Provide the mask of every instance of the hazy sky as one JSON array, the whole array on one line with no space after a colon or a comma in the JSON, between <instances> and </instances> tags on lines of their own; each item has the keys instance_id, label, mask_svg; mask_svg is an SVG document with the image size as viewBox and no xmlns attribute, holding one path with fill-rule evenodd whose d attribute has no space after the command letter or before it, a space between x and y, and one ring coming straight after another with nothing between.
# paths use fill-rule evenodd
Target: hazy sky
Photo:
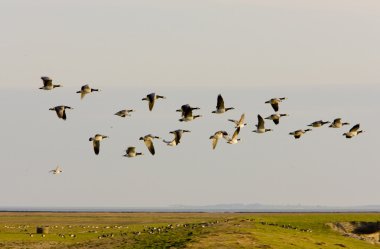
<instances>
[{"instance_id":1,"label":"hazy sky","mask_svg":"<svg viewBox=\"0 0 380 249\"><path fill-rule=\"evenodd\" d=\"M380 197L377 193L380 171L377 155L379 147L377 98L380 92L380 31L380 1L298 1L294 0L268 1L229 0L175 1L40 1L4 1L0 3L0 26L2 33L0 41L0 110L2 114L2 136L0 164L0 206L91 207L136 207L163 206L175 204L196 205L224 203L241 203L347 205L380 204ZM318 119L331 120L339 116L352 124L360 123L365 133L348 141L341 135L352 126L341 129L318 128L297 141L287 134ZM289 97L280 108L280 112L291 115L282 119L279 126L266 122L275 131L268 134L252 133L258 112L266 117L274 111L264 103L269 97ZM208 137L221 128L233 133L233 126L227 119L238 119L244 111L249 125L241 131L241 144L230 145L222 141L213 152ZM169 147L160 141L155 141L157 154L152 157L138 137L151 133L169 139L173 136L167 132L180 128L190 129L192 133L184 135L182 143L177 147ZM203 118L187 123L178 122L179 114L174 111L185 103L200 107ZM235 110L222 115L212 115L218 93L223 94L227 106L235 106ZM153 112L149 112L147 106L141 99L151 91L168 97L156 104ZM97 133L111 136L101 144L100 156L95 156L88 138ZM49 76L65 87L49 91L39 90L42 75ZM63 104L71 106L75 109L67 111L68 121L59 120L49 108ZM103 91L86 96L82 102L76 92L86 82ZM130 159L121 157L128 146L135 146L146 156ZM112 114L126 107L138 110L130 118L122 119ZM65 172L56 177L47 172L59 164Z\"/></svg>"}]
</instances>

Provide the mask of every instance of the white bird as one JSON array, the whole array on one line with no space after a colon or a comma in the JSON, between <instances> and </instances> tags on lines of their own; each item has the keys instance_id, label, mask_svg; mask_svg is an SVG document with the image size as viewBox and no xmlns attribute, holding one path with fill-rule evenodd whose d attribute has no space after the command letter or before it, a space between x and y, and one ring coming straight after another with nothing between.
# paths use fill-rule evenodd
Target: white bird
<instances>
[{"instance_id":1,"label":"white bird","mask_svg":"<svg viewBox=\"0 0 380 249\"><path fill-rule=\"evenodd\" d=\"M68 106L60 105L61 106L57 106L49 109L50 110L55 111L58 117L59 118L65 120L66 120L66 111L64 110L69 109L74 109Z\"/></svg>"},{"instance_id":2,"label":"white bird","mask_svg":"<svg viewBox=\"0 0 380 249\"><path fill-rule=\"evenodd\" d=\"M143 140L148 149L152 155L155 155L155 149L153 143L153 139L158 138L156 139L160 139L160 137L151 135L152 134L148 134L148 135L143 136L145 137L140 137L139 141L140 140Z\"/></svg>"},{"instance_id":3,"label":"white bird","mask_svg":"<svg viewBox=\"0 0 380 249\"><path fill-rule=\"evenodd\" d=\"M86 94L96 91L100 91L101 90L92 88L87 84L82 86L80 91L78 91L76 92L81 94L81 99L83 99Z\"/></svg>"},{"instance_id":4,"label":"white bird","mask_svg":"<svg viewBox=\"0 0 380 249\"><path fill-rule=\"evenodd\" d=\"M298 139L307 132L312 130L313 129L300 130L302 129L298 130L297 130L293 132L290 132L289 135L292 135L296 138L294 139Z\"/></svg>"},{"instance_id":5,"label":"white bird","mask_svg":"<svg viewBox=\"0 0 380 249\"><path fill-rule=\"evenodd\" d=\"M253 132L260 133L264 133L270 131L272 131L272 129L266 129L264 124L265 124L264 120L261 116L261 115L256 116L258 117L258 124L256 126L256 130L253 130Z\"/></svg>"},{"instance_id":6,"label":"white bird","mask_svg":"<svg viewBox=\"0 0 380 249\"><path fill-rule=\"evenodd\" d=\"M308 125L308 126L315 127L317 128L329 123L331 123L330 121L326 121L318 120L320 121L316 121Z\"/></svg>"},{"instance_id":7,"label":"white bird","mask_svg":"<svg viewBox=\"0 0 380 249\"><path fill-rule=\"evenodd\" d=\"M124 157L130 157L128 158L135 157L140 155L144 155L142 154L144 153L136 152L136 148L134 147L128 147L126 151L126 155L125 153Z\"/></svg>"},{"instance_id":8,"label":"white bird","mask_svg":"<svg viewBox=\"0 0 380 249\"><path fill-rule=\"evenodd\" d=\"M342 122L341 119L342 118L336 118L329 127L332 128L340 128L345 125L349 125L350 124L346 122Z\"/></svg>"},{"instance_id":9,"label":"white bird","mask_svg":"<svg viewBox=\"0 0 380 249\"><path fill-rule=\"evenodd\" d=\"M240 127L238 127L235 131L232 137L233 138L227 138L227 143L231 144L235 144L239 142L241 139L238 138L238 135L240 131Z\"/></svg>"},{"instance_id":10,"label":"white bird","mask_svg":"<svg viewBox=\"0 0 380 249\"><path fill-rule=\"evenodd\" d=\"M104 139L109 137L104 135L98 134L97 133L94 137L88 138L90 139L88 140L93 142L93 146L95 154L98 155L100 150L100 142Z\"/></svg>"},{"instance_id":11,"label":"white bird","mask_svg":"<svg viewBox=\"0 0 380 249\"><path fill-rule=\"evenodd\" d=\"M222 137L228 140L228 133L225 131L218 131L213 134L215 135L210 136L210 139L212 139L212 148L215 149L217 145L219 139L223 138Z\"/></svg>"},{"instance_id":12,"label":"white bird","mask_svg":"<svg viewBox=\"0 0 380 249\"><path fill-rule=\"evenodd\" d=\"M224 113L229 110L233 110L235 108L233 107L225 108L224 101L220 93L217 98L217 102L216 109L215 111L212 111L212 113L216 113L219 114Z\"/></svg>"},{"instance_id":13,"label":"white bird","mask_svg":"<svg viewBox=\"0 0 380 249\"><path fill-rule=\"evenodd\" d=\"M123 109L125 110L121 110L115 113L114 115L116 115L122 117L131 116L130 113L135 111L131 109L127 110L129 109Z\"/></svg>"},{"instance_id":14,"label":"white bird","mask_svg":"<svg viewBox=\"0 0 380 249\"><path fill-rule=\"evenodd\" d=\"M51 90L57 87L62 87L62 85L56 85L52 83L52 79L46 76L45 76L41 77L41 78L43 82L43 87L38 88L40 89L45 90Z\"/></svg>"},{"instance_id":15,"label":"white bird","mask_svg":"<svg viewBox=\"0 0 380 249\"><path fill-rule=\"evenodd\" d=\"M55 169L48 171L54 174L55 175L57 175L63 172L63 171L58 165Z\"/></svg>"},{"instance_id":16,"label":"white bird","mask_svg":"<svg viewBox=\"0 0 380 249\"><path fill-rule=\"evenodd\" d=\"M265 118L266 119L272 120L276 126L277 124L278 126L281 117L288 116L290 115L286 114L279 114L275 113L277 114L273 114Z\"/></svg>"},{"instance_id":17,"label":"white bird","mask_svg":"<svg viewBox=\"0 0 380 249\"><path fill-rule=\"evenodd\" d=\"M184 132L185 133L189 132L191 131L187 130L177 129L179 130L172 131L169 133L174 134L174 137L172 141L168 141L164 140L162 141L164 142L169 146L175 146L179 144L180 142L180 140Z\"/></svg>"},{"instance_id":18,"label":"white bird","mask_svg":"<svg viewBox=\"0 0 380 249\"><path fill-rule=\"evenodd\" d=\"M281 97L283 98L273 98L265 102L265 103L270 104L271 104L271 105L275 112L277 112L279 109L279 103L282 102L282 101L288 99L285 97Z\"/></svg>"},{"instance_id":19,"label":"white bird","mask_svg":"<svg viewBox=\"0 0 380 249\"><path fill-rule=\"evenodd\" d=\"M359 130L360 126L360 124L356 124L356 125L352 127L349 131L349 132L344 133L343 136L346 136L346 138L351 138L358 135L359 134L364 132L363 130Z\"/></svg>"},{"instance_id":20,"label":"white bird","mask_svg":"<svg viewBox=\"0 0 380 249\"><path fill-rule=\"evenodd\" d=\"M166 99L166 97L159 95L154 94L156 93L151 93L149 94L141 100L147 100L149 103L149 109L151 112L153 108L156 100L162 98L162 99Z\"/></svg>"},{"instance_id":21,"label":"white bird","mask_svg":"<svg viewBox=\"0 0 380 249\"><path fill-rule=\"evenodd\" d=\"M235 128L242 128L248 124L244 123L245 118L245 114L243 113L240 118L239 120L228 119L228 121L230 121L234 123L235 123Z\"/></svg>"}]
</instances>

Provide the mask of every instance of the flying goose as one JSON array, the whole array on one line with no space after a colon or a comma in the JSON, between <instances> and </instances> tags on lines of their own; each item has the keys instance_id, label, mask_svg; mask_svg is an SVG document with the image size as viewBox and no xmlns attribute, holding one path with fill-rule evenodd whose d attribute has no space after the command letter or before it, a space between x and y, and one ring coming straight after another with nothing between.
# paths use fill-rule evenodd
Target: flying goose
<instances>
[{"instance_id":1,"label":"flying goose","mask_svg":"<svg viewBox=\"0 0 380 249\"><path fill-rule=\"evenodd\" d=\"M265 102L265 103L270 104L271 104L271 105L275 112L277 112L279 109L279 103L282 102L282 101L288 99L285 97L281 97L283 98L273 98Z\"/></svg>"},{"instance_id":2,"label":"flying goose","mask_svg":"<svg viewBox=\"0 0 380 249\"><path fill-rule=\"evenodd\" d=\"M238 127L242 128L248 124L244 123L245 115L244 113L243 113L240 118L239 120L228 119L228 121L230 121L234 123L235 123L235 128L239 128Z\"/></svg>"},{"instance_id":3,"label":"flying goose","mask_svg":"<svg viewBox=\"0 0 380 249\"><path fill-rule=\"evenodd\" d=\"M184 112L184 113L181 114L184 116L180 119L179 120L179 121L184 122L192 121L193 120L197 118L202 117L202 115L193 115L192 110L191 108L186 108Z\"/></svg>"},{"instance_id":4,"label":"flying goose","mask_svg":"<svg viewBox=\"0 0 380 249\"><path fill-rule=\"evenodd\" d=\"M258 124L256 126L256 130L253 130L253 132L260 133L264 133L270 131L272 131L272 129L266 129L264 125L264 120L261 116L261 115L256 116L258 117Z\"/></svg>"},{"instance_id":5,"label":"flying goose","mask_svg":"<svg viewBox=\"0 0 380 249\"><path fill-rule=\"evenodd\" d=\"M329 127L332 128L340 128L345 125L349 125L350 124L346 122L342 122L341 119L342 118L336 118Z\"/></svg>"},{"instance_id":6,"label":"flying goose","mask_svg":"<svg viewBox=\"0 0 380 249\"><path fill-rule=\"evenodd\" d=\"M277 124L278 126L281 117L288 116L290 115L286 114L279 114L275 113L277 114L273 114L265 118L266 119L272 120L276 126Z\"/></svg>"},{"instance_id":7,"label":"flying goose","mask_svg":"<svg viewBox=\"0 0 380 249\"><path fill-rule=\"evenodd\" d=\"M224 101L220 93L217 98L217 103L216 110L214 111L212 111L212 113L216 113L219 114L224 113L229 110L233 110L235 108L233 107L225 108L224 103Z\"/></svg>"},{"instance_id":8,"label":"flying goose","mask_svg":"<svg viewBox=\"0 0 380 249\"><path fill-rule=\"evenodd\" d=\"M174 134L174 137L172 141L170 141L162 140L169 146L175 146L179 144L180 142L181 136L182 138L183 133L189 132L191 131L187 130L177 129L179 130L172 131L169 133Z\"/></svg>"},{"instance_id":9,"label":"flying goose","mask_svg":"<svg viewBox=\"0 0 380 249\"><path fill-rule=\"evenodd\" d=\"M81 90L76 92L76 93L80 93L81 95L81 99L83 99L86 94L96 91L101 91L98 89L91 88L87 83L85 86L84 84L81 88Z\"/></svg>"},{"instance_id":10,"label":"flying goose","mask_svg":"<svg viewBox=\"0 0 380 249\"><path fill-rule=\"evenodd\" d=\"M151 93L149 94L144 98L141 100L147 100L149 103L149 109L151 112L154 106L154 102L155 104L156 99L161 99L159 98L166 99L166 97L158 95L155 94L155 93Z\"/></svg>"},{"instance_id":11,"label":"flying goose","mask_svg":"<svg viewBox=\"0 0 380 249\"><path fill-rule=\"evenodd\" d=\"M148 149L152 155L155 155L155 150L153 144L153 139L158 138L156 139L160 139L160 137L151 135L152 134L148 134L148 135L143 136L145 137L140 137L139 141L140 140L143 140Z\"/></svg>"},{"instance_id":12,"label":"flying goose","mask_svg":"<svg viewBox=\"0 0 380 249\"><path fill-rule=\"evenodd\" d=\"M131 116L130 113L135 111L131 109L127 110L129 109L123 109L125 110L121 110L115 113L114 115L116 115L122 117Z\"/></svg>"},{"instance_id":13,"label":"flying goose","mask_svg":"<svg viewBox=\"0 0 380 249\"><path fill-rule=\"evenodd\" d=\"M51 90L57 87L62 87L62 85L56 85L52 83L52 79L46 76L45 76L41 77L41 78L43 82L43 87L38 88L40 89L45 90Z\"/></svg>"},{"instance_id":14,"label":"flying goose","mask_svg":"<svg viewBox=\"0 0 380 249\"><path fill-rule=\"evenodd\" d=\"M320 121L316 121L308 125L309 126L318 128L316 127L320 127L326 124L331 123L330 121L326 121L318 120Z\"/></svg>"},{"instance_id":15,"label":"flying goose","mask_svg":"<svg viewBox=\"0 0 380 249\"><path fill-rule=\"evenodd\" d=\"M181 108L176 110L176 112L181 112L182 117L184 117L186 113L187 113L190 108L191 111L195 110L199 110L201 108L197 107L192 107L188 104L184 104L186 105L182 105Z\"/></svg>"},{"instance_id":16,"label":"flying goose","mask_svg":"<svg viewBox=\"0 0 380 249\"><path fill-rule=\"evenodd\" d=\"M141 155L143 155L143 153L136 152L136 148L134 147L128 147L126 151L126 155L125 153L124 157L135 157Z\"/></svg>"},{"instance_id":17,"label":"flying goose","mask_svg":"<svg viewBox=\"0 0 380 249\"><path fill-rule=\"evenodd\" d=\"M292 135L296 138L294 139L298 139L307 132L313 130L311 129L300 130L302 129L298 130L297 130L293 132L290 132L289 135Z\"/></svg>"},{"instance_id":18,"label":"flying goose","mask_svg":"<svg viewBox=\"0 0 380 249\"><path fill-rule=\"evenodd\" d=\"M88 140L93 142L93 146L95 154L97 155L99 154L100 146L100 140L101 142L104 138L108 138L108 136L105 136L100 134L96 134L94 137L88 138L90 139Z\"/></svg>"},{"instance_id":19,"label":"flying goose","mask_svg":"<svg viewBox=\"0 0 380 249\"><path fill-rule=\"evenodd\" d=\"M227 138L227 143L231 144L235 144L239 142L242 139L237 138L240 131L240 127L238 127L235 131L232 137L233 138Z\"/></svg>"},{"instance_id":20,"label":"flying goose","mask_svg":"<svg viewBox=\"0 0 380 249\"><path fill-rule=\"evenodd\" d=\"M225 131L218 131L213 134L215 135L210 136L210 139L212 139L212 148L215 149L219 139L223 137L224 138L228 140L228 133Z\"/></svg>"},{"instance_id":21,"label":"flying goose","mask_svg":"<svg viewBox=\"0 0 380 249\"><path fill-rule=\"evenodd\" d=\"M54 111L55 111L59 119L60 118L64 120L66 120L66 111L64 110L69 109L74 109L68 106L60 105L62 106L58 106L48 109Z\"/></svg>"},{"instance_id":22,"label":"flying goose","mask_svg":"<svg viewBox=\"0 0 380 249\"><path fill-rule=\"evenodd\" d=\"M63 172L63 171L58 165L55 169L48 171L54 174L55 175L57 175Z\"/></svg>"},{"instance_id":23,"label":"flying goose","mask_svg":"<svg viewBox=\"0 0 380 249\"><path fill-rule=\"evenodd\" d=\"M352 127L349 131L349 132L344 133L343 136L346 136L346 138L351 138L359 134L364 132L363 130L359 130L360 126L360 124L356 124L356 125Z\"/></svg>"}]
</instances>

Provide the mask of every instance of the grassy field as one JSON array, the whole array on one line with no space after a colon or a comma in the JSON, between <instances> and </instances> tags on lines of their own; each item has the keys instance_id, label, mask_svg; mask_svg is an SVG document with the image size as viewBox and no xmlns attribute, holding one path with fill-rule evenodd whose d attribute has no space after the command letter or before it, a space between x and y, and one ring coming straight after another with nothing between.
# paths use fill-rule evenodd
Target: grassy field
<instances>
[{"instance_id":1,"label":"grassy field","mask_svg":"<svg viewBox=\"0 0 380 249\"><path fill-rule=\"evenodd\" d=\"M111 248L229 248L303 248L307 249L334 248L344 248L361 249L380 248L380 244L346 236L332 229L330 224L358 221L365 222L380 222L380 214L362 213L316 213L279 214L267 213L74 213L2 212L0 216L0 248L100 248L104 249ZM45 235L36 234L36 226L48 226L49 233Z\"/></svg>"}]
</instances>

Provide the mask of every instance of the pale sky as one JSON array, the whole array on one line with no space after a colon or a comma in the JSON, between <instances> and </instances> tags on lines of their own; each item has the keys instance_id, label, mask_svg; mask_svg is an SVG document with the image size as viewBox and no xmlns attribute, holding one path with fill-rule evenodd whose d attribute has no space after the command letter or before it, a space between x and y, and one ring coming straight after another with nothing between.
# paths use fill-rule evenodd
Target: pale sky
<instances>
[{"instance_id":1,"label":"pale sky","mask_svg":"<svg viewBox=\"0 0 380 249\"><path fill-rule=\"evenodd\" d=\"M325 205L353 205L380 204L380 197L377 193L380 171L377 156L380 138L377 131L379 120L376 100L380 92L380 31L380 1L291 1L206 0L198 1L36 1L0 1L0 53L0 110L2 114L2 136L0 164L0 207L153 207L177 204L200 205L227 203L243 203ZM271 134L257 134L252 132L258 113L265 117L274 111L264 102L270 98L288 96L279 111L290 114L277 126L268 121L267 126L274 129ZM213 152L208 137L218 130L234 131L229 118L238 119L244 111L249 125L241 131L241 144L230 145L222 141ZM157 154L152 157L138 137L151 133L170 140L169 131L180 128L191 130L178 147L169 147L160 141L155 141ZM298 141L287 134L319 119L331 121L339 116L353 125L341 129L317 128ZM179 114L174 111L185 103L201 107L203 118L187 123L178 123ZM234 106L236 110L220 115L211 114L220 92L228 105ZM100 156L95 156L88 138L97 133L111 136L101 143ZM148 111L147 103L140 100L151 91L168 97L157 102L153 112ZM43 84L39 77L47 75L65 87L47 91L37 89ZM60 120L49 108L62 104L72 106L75 110L67 110L67 121ZM366 132L349 141L341 135L357 122ZM86 83L102 90L85 97L82 102L75 92ZM128 146L135 146L146 154L142 157L129 159L121 157ZM130 118L122 119L112 114L123 108L137 109ZM47 172L59 164L65 172L55 177Z\"/></svg>"}]
</instances>

